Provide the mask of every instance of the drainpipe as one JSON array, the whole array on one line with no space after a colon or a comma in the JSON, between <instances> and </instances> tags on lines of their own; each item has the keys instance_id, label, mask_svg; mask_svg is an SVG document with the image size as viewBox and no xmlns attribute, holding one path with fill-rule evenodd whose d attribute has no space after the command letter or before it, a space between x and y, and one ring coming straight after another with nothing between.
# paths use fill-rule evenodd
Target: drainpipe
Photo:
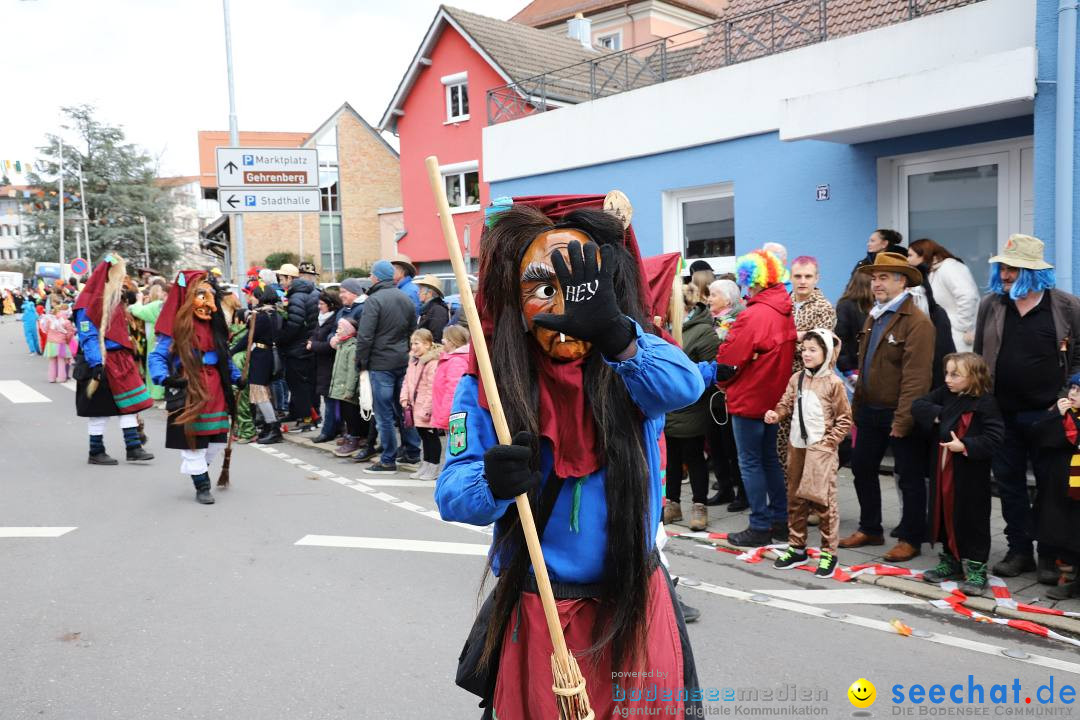
<instances>
[{"instance_id":1,"label":"drainpipe","mask_svg":"<svg viewBox=\"0 0 1080 720\"><path fill-rule=\"evenodd\" d=\"M1074 177L1075 83L1075 66L1077 35L1077 0L1059 0L1056 96L1055 181L1055 268L1058 286L1068 292L1073 292L1073 247Z\"/></svg>"}]
</instances>

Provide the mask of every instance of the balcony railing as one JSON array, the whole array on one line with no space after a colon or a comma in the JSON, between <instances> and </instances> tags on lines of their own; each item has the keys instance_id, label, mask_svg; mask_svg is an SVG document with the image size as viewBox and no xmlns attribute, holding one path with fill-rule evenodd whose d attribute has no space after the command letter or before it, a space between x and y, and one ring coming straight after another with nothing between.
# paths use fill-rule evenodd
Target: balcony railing
<instances>
[{"instance_id":1,"label":"balcony railing","mask_svg":"<svg viewBox=\"0 0 1080 720\"><path fill-rule=\"evenodd\" d=\"M489 125L516 119L570 104L575 104L762 57L856 33L975 3L982 0L866 0L859 2L828 0L785 0L771 6L723 19L714 23L646 43L620 52L601 54L594 59L558 69L489 90L487 94L487 119Z\"/></svg>"}]
</instances>

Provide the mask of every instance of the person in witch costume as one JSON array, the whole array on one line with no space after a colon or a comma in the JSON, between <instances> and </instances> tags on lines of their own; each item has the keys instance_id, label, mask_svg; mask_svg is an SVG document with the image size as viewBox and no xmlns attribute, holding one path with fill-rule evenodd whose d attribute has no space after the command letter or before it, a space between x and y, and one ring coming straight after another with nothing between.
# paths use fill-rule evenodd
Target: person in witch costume
<instances>
[{"instance_id":1,"label":"person in witch costume","mask_svg":"<svg viewBox=\"0 0 1080 720\"><path fill-rule=\"evenodd\" d=\"M124 435L127 462L150 461L154 456L145 450L139 432L137 413L153 407L153 401L138 368L130 335L125 287L126 262L114 253L106 256L93 271L75 303L74 315L79 347L73 372L76 383L76 408L78 417L87 417L89 440L88 463L96 465L116 465L117 461L105 452L104 431L109 417L117 416Z\"/></svg>"},{"instance_id":2,"label":"person in witch costume","mask_svg":"<svg viewBox=\"0 0 1080 720\"><path fill-rule=\"evenodd\" d=\"M198 503L212 504L216 501L210 491L209 466L227 443L231 417L235 414L235 399L231 385L243 386L241 371L231 361L228 342L228 329L220 304L221 292L208 272L199 270L183 270L178 273L156 324L156 345L148 361L153 381L165 387L168 422L166 430L166 447L181 450L181 473L192 476Z\"/></svg>"},{"instance_id":3,"label":"person in witch costume","mask_svg":"<svg viewBox=\"0 0 1080 720\"><path fill-rule=\"evenodd\" d=\"M697 686L695 665L674 589L655 547L662 501L659 440L667 413L694 403L704 390L698 370L679 348L643 330L643 268L632 228L615 214L601 211L604 196L566 196L496 201L482 238L478 307L495 363L494 372L514 444L499 445L475 361L459 383L451 410L446 464L436 484L435 498L443 519L496 527L488 564L499 580L478 617L458 671L458 684L483 697L484 717L505 720L558 716L550 672L551 643L513 497L528 492L569 649L577 655L596 717L610 717L621 705L619 694L640 692L665 708L690 716L702 706L678 698L678 688ZM626 678L612 689L613 672L653 670L649 679Z\"/></svg>"}]
</instances>

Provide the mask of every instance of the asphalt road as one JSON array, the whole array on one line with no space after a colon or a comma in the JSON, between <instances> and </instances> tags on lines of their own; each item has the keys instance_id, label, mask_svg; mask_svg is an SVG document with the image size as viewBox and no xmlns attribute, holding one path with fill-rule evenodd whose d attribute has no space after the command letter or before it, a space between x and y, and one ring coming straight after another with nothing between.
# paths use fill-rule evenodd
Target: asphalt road
<instances>
[{"instance_id":1,"label":"asphalt road","mask_svg":"<svg viewBox=\"0 0 1080 720\"><path fill-rule=\"evenodd\" d=\"M27 354L18 322L0 321L0 718L267 718L478 718L474 699L452 684L456 660L476 606L484 559L475 552L490 536L437 519L430 486L374 486L358 465L340 462L327 453L284 444L265 450L239 445L233 454L232 485L212 507L195 504L190 479L180 474L178 453L163 448L163 414L146 413L152 464L88 467L85 422L75 416L71 388L46 382L45 361ZM1055 701L1065 685L1080 687L1079 648L1005 627L979 624L898 593L752 565L675 538L665 548L673 573L703 584L679 589L685 601L703 610L701 620L690 627L702 688L731 689L736 700L706 703L708 716L851 717L847 687L861 677L877 685L877 700L866 712L878 717L954 712L1054 711L1059 716L1078 715L1074 704L1040 704L1035 690L1053 680ZM969 681L984 686L986 705L893 703L893 685L946 686ZM351 542L385 547L334 547L296 544L310 535L370 539ZM77 528L55 538L3 537L37 526ZM123 457L119 426L110 423L105 442L113 456ZM895 618L932 637L902 637L887 626ZM1008 685L1008 704L989 704L993 684ZM1013 680L1020 681L1019 703L1013 703ZM1027 655L1021 660L1004 656L1004 649ZM811 703L797 699L805 691L816 697Z\"/></svg>"}]
</instances>

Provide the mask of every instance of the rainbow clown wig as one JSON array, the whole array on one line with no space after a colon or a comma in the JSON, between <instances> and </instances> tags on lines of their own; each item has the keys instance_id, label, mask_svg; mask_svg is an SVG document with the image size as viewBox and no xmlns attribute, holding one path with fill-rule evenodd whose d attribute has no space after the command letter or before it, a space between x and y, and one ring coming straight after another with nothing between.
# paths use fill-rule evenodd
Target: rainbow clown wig
<instances>
[{"instance_id":1,"label":"rainbow clown wig","mask_svg":"<svg viewBox=\"0 0 1080 720\"><path fill-rule=\"evenodd\" d=\"M780 259L774 253L761 249L757 249L738 257L736 267L736 277L739 286L748 289L754 287L762 289L785 282L788 278L789 274Z\"/></svg>"},{"instance_id":2,"label":"rainbow clown wig","mask_svg":"<svg viewBox=\"0 0 1080 720\"><path fill-rule=\"evenodd\" d=\"M1014 301L1031 294L1054 288L1056 283L1054 268L1036 270L1025 268L1016 268L1020 271L1017 279L1012 285L1008 294ZM993 293L1001 295L1006 294L1000 276L1001 263L990 263L989 289Z\"/></svg>"}]
</instances>

